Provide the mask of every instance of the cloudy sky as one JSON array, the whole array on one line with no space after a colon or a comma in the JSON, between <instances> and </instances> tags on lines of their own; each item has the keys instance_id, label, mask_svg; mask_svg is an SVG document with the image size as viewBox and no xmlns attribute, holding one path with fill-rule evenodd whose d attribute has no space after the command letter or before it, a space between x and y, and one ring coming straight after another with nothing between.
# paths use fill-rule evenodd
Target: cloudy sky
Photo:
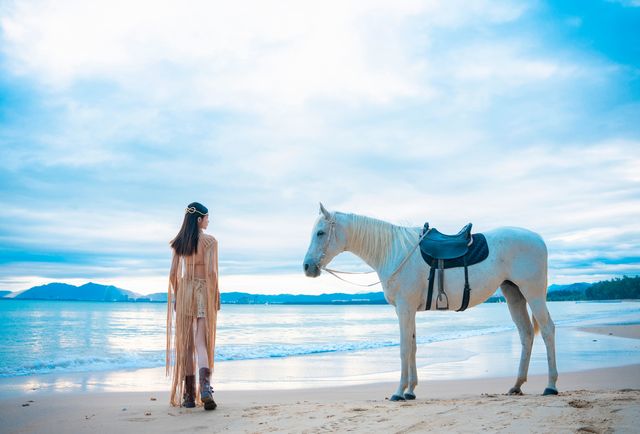
<instances>
[{"instance_id":1,"label":"cloudy sky","mask_svg":"<svg viewBox=\"0 0 640 434\"><path fill-rule=\"evenodd\" d=\"M640 0L599 1L317 1L129 1L5 0L0 6L0 289L17 290L52 281L80 284L90 281L115 285L143 293L165 291L170 255L168 242L178 230L186 204L197 199L209 207L213 216L209 229L219 240L223 291L312 293L363 290L328 277L305 279L301 267L320 200L330 209L358 213L417 227L427 220L444 231L454 231L471 220L478 232L502 225L525 226L543 235L550 249L550 284L595 281L640 271ZM335 262L344 269L367 269L348 254Z\"/></svg>"}]
</instances>

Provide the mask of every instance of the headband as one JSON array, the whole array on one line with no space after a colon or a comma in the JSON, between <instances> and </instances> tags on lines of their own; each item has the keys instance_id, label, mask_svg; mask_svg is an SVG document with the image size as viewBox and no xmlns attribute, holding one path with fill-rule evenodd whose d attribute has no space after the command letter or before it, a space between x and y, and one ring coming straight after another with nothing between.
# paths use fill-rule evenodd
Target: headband
<instances>
[{"instance_id":1,"label":"headband","mask_svg":"<svg viewBox=\"0 0 640 434\"><path fill-rule=\"evenodd\" d=\"M198 210L194 207L187 207L185 210L185 214L192 214L197 213L203 216L204 216L208 215L208 211L207 213L203 213Z\"/></svg>"}]
</instances>

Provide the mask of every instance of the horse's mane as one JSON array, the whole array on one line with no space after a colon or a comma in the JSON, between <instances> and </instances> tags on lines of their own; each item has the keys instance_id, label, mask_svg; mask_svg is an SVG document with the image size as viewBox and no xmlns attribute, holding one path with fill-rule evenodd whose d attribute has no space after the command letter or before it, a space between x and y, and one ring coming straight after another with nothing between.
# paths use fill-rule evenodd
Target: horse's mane
<instances>
[{"instance_id":1,"label":"horse's mane","mask_svg":"<svg viewBox=\"0 0 640 434\"><path fill-rule=\"evenodd\" d=\"M394 258L390 255L393 242L399 240L401 249L397 250L396 254L400 253L405 254L417 240L416 230L412 228L398 226L382 220L355 214L343 214L349 222L351 230L349 244L350 248L361 253L363 257L381 265Z\"/></svg>"}]
</instances>

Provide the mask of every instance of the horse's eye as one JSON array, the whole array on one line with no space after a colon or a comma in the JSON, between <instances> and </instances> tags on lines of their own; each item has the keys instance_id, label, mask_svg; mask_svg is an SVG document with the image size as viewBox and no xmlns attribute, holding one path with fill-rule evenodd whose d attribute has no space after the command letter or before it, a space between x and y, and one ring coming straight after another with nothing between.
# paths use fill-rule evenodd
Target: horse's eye
<instances>
[{"instance_id":1,"label":"horse's eye","mask_svg":"<svg viewBox=\"0 0 640 434\"><path fill-rule=\"evenodd\" d=\"M320 237L324 235L325 233L325 232L321 230L317 232L317 236Z\"/></svg>"}]
</instances>

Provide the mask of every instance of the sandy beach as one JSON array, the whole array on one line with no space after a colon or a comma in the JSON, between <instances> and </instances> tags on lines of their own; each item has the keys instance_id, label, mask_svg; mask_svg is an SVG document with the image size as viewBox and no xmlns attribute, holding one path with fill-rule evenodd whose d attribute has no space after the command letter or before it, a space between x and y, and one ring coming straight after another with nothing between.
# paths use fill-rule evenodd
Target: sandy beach
<instances>
[{"instance_id":1,"label":"sandy beach","mask_svg":"<svg viewBox=\"0 0 640 434\"><path fill-rule=\"evenodd\" d=\"M169 407L164 392L86 392L58 393L50 391L13 396L0 400L0 424L4 433L84 432L98 433L127 432L450 432L568 432L637 432L640 425L640 364L625 366L576 372L561 372L559 383L560 395L555 397L539 396L546 384L546 375L532 375L523 388L524 396L513 397L504 394L513 383L513 378L509 377L438 381L423 380L417 389L418 399L412 402L394 403L385 399L394 391L396 383L382 382L342 387L308 388L284 390L220 390L215 395L220 407L211 412ZM587 332L640 339L640 325L583 328Z\"/></svg>"}]
</instances>

